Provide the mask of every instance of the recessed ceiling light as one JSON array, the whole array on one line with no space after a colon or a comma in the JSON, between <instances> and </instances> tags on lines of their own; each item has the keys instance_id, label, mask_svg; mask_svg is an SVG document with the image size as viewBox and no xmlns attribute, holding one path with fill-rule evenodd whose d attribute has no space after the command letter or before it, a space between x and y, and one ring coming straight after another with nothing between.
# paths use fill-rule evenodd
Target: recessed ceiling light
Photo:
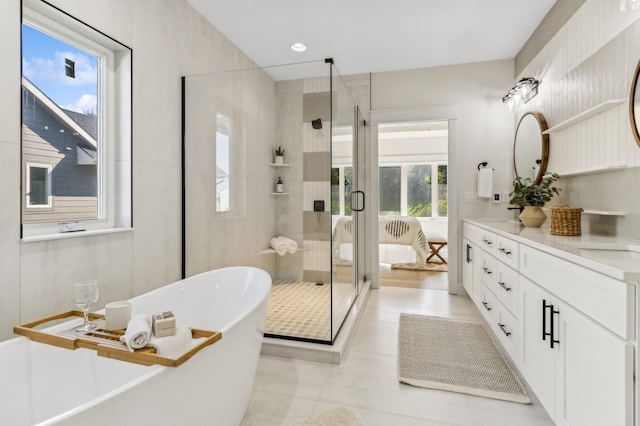
<instances>
[{"instance_id":1,"label":"recessed ceiling light","mask_svg":"<svg viewBox=\"0 0 640 426\"><path fill-rule=\"evenodd\" d=\"M307 47L302 43L293 43L290 47L293 51L300 52L301 52L305 51Z\"/></svg>"}]
</instances>

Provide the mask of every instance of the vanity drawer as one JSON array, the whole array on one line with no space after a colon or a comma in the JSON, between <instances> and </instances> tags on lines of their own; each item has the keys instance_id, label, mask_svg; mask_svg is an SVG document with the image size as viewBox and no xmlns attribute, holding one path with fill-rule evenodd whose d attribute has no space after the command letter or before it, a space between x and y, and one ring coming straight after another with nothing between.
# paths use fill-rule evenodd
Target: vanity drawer
<instances>
[{"instance_id":1,"label":"vanity drawer","mask_svg":"<svg viewBox=\"0 0 640 426\"><path fill-rule=\"evenodd\" d=\"M481 280L495 296L496 292L496 284L497 280L496 278L497 262L495 258L487 253L481 250L480 256L480 260Z\"/></svg>"},{"instance_id":2,"label":"vanity drawer","mask_svg":"<svg viewBox=\"0 0 640 426\"><path fill-rule=\"evenodd\" d=\"M513 269L518 270L518 265L519 257L518 252L519 244L516 242L507 238L501 236L497 236L496 243L496 255L497 259L503 262L508 265Z\"/></svg>"},{"instance_id":3,"label":"vanity drawer","mask_svg":"<svg viewBox=\"0 0 640 426\"><path fill-rule=\"evenodd\" d=\"M495 256L496 252L496 235L479 227L466 223L464 223L463 228L464 237L468 239L480 247L487 252Z\"/></svg>"},{"instance_id":4,"label":"vanity drawer","mask_svg":"<svg viewBox=\"0 0 640 426\"><path fill-rule=\"evenodd\" d=\"M518 317L518 288L519 274L514 270L500 261L498 261L496 271L496 294L498 301L502 303L514 316Z\"/></svg>"},{"instance_id":5,"label":"vanity drawer","mask_svg":"<svg viewBox=\"0 0 640 426\"><path fill-rule=\"evenodd\" d=\"M496 312L496 305L497 303L495 295L483 284L481 287L481 293L479 309L485 318L487 322L492 325L495 324Z\"/></svg>"},{"instance_id":6,"label":"vanity drawer","mask_svg":"<svg viewBox=\"0 0 640 426\"><path fill-rule=\"evenodd\" d=\"M595 321L627 340L634 340L635 326L634 322L635 314L635 288L632 284L619 281L589 269L521 244L519 253L520 259L520 273L547 290Z\"/></svg>"},{"instance_id":7,"label":"vanity drawer","mask_svg":"<svg viewBox=\"0 0 640 426\"><path fill-rule=\"evenodd\" d=\"M496 308L496 321L495 325L496 329L496 334L503 345L513 360L519 359L516 354L518 346L518 320L503 304L498 301Z\"/></svg>"}]
</instances>

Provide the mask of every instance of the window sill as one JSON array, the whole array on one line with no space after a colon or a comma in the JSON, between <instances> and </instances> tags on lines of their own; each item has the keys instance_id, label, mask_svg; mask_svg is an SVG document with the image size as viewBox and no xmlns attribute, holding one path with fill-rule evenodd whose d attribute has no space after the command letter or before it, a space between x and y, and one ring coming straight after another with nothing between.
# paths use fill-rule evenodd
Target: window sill
<instances>
[{"instance_id":1,"label":"window sill","mask_svg":"<svg viewBox=\"0 0 640 426\"><path fill-rule=\"evenodd\" d=\"M73 232L62 233L42 235L22 237L21 242L23 243L27 243L44 241L64 239L79 237L100 235L130 232L133 232L134 228L110 228L108 229L92 230Z\"/></svg>"}]
</instances>

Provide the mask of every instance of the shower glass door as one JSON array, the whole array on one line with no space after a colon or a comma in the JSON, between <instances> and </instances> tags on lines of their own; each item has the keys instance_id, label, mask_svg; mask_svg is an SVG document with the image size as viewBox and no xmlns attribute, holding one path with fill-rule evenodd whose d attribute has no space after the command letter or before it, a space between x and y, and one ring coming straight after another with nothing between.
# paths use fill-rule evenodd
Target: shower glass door
<instances>
[{"instance_id":1,"label":"shower glass door","mask_svg":"<svg viewBox=\"0 0 640 426\"><path fill-rule=\"evenodd\" d=\"M336 337L345 319L357 297L358 243L358 210L362 208L362 193L358 191L358 165L354 153L357 149L357 107L343 79L332 63L331 70L331 196L333 230L331 275L332 341Z\"/></svg>"}]
</instances>

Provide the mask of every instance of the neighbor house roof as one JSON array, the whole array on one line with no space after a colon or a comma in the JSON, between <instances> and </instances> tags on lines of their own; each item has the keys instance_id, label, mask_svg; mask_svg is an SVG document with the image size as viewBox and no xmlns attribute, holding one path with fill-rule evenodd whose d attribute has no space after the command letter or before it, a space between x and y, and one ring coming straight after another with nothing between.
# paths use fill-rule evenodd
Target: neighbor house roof
<instances>
[{"instance_id":1,"label":"neighbor house roof","mask_svg":"<svg viewBox=\"0 0 640 426\"><path fill-rule=\"evenodd\" d=\"M75 113L69 110L68 113L57 105L30 81L26 78L22 77L22 85L31 93L47 108L58 118L70 127L83 139L92 146L97 149L96 130L96 125L91 126L86 123L89 121L84 118L80 118L80 116L88 117L85 114ZM80 123L87 124L88 128L86 128ZM73 118L70 114L74 115Z\"/></svg>"}]
</instances>

